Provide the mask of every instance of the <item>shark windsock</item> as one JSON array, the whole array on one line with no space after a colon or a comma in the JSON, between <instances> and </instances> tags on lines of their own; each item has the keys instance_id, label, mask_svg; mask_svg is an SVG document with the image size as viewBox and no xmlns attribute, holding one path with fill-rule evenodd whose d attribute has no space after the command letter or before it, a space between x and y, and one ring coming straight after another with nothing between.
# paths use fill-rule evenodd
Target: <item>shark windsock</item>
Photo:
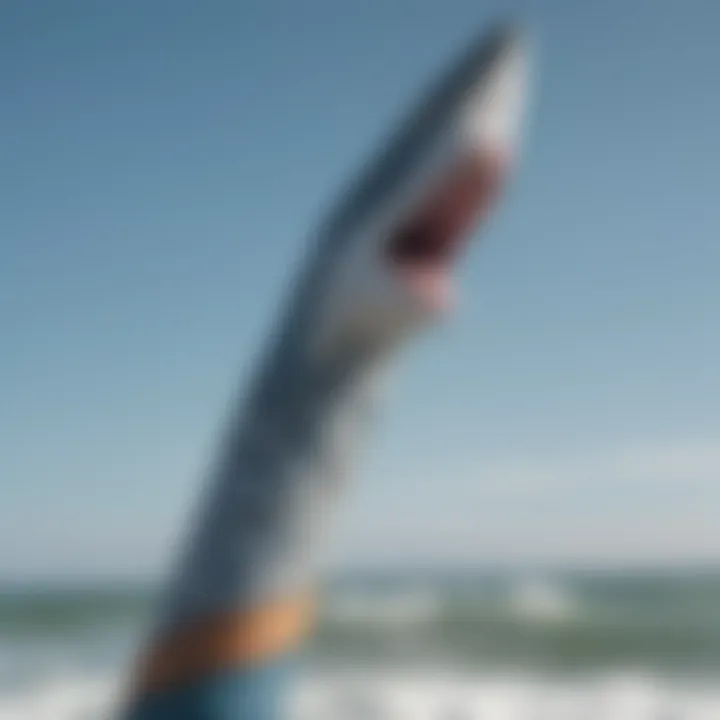
<instances>
[{"instance_id":1,"label":"shark windsock","mask_svg":"<svg viewBox=\"0 0 720 720\"><path fill-rule=\"evenodd\" d=\"M450 301L452 263L464 241L493 204L516 155L525 93L527 63L522 37L513 29L503 28L477 40L437 83L322 227L308 263L243 406L231 424L196 525L160 605L160 614L138 666L124 720L266 720L279 717L285 676L295 649L311 625L319 546L331 507L348 471L353 447L368 423L380 377L400 344L441 315Z\"/></svg>"}]
</instances>

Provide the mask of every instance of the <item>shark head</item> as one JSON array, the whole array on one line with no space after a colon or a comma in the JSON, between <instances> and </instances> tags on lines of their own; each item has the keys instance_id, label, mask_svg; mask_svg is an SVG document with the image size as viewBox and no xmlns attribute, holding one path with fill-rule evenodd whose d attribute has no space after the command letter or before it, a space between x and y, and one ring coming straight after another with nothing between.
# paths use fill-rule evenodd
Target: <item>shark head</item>
<instances>
[{"instance_id":1,"label":"shark head","mask_svg":"<svg viewBox=\"0 0 720 720\"><path fill-rule=\"evenodd\" d=\"M467 241L495 204L517 157L526 92L528 63L524 39L516 28L501 27L475 41L464 55L437 81L361 177L359 184L346 193L322 230L320 242L305 284L305 294L296 306L303 315L306 346L315 356L331 357L340 352L362 352L364 356L382 354L446 314L452 303L454 269Z\"/></svg>"}]
</instances>

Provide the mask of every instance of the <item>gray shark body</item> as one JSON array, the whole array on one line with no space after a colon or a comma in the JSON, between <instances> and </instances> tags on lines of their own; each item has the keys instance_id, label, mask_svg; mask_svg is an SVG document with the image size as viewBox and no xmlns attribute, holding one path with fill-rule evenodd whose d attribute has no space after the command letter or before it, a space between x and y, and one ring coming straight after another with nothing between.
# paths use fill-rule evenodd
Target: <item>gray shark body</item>
<instances>
[{"instance_id":1,"label":"gray shark body","mask_svg":"<svg viewBox=\"0 0 720 720\"><path fill-rule=\"evenodd\" d=\"M442 237L466 233L486 208L515 153L524 88L525 54L517 33L504 29L478 39L435 85L340 202L319 231L307 262L246 397L232 419L194 527L161 602L153 642L158 642L201 619L253 608L312 589L317 573L323 531L338 490L349 472L354 448L365 434L385 368L404 340L436 318L442 307L448 263ZM475 198L475 216L459 200L445 201L442 186L445 177L456 177L446 196ZM162 714L137 710L130 718L159 718ZM181 716L226 720L225 710L214 714ZM181 690L192 681L179 676L174 688ZM432 229L424 233L416 229L424 224ZM236 712L236 719L253 716Z\"/></svg>"}]
</instances>

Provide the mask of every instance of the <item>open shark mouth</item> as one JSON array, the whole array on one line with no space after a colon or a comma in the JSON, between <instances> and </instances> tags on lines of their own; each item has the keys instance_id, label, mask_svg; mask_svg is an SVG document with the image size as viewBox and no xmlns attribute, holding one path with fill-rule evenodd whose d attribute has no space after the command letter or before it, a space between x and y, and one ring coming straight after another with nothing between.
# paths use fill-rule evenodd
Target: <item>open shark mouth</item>
<instances>
[{"instance_id":1,"label":"open shark mouth","mask_svg":"<svg viewBox=\"0 0 720 720\"><path fill-rule=\"evenodd\" d=\"M451 299L451 270L453 262L477 223L484 217L498 195L505 173L505 162L501 155L484 150L465 155L451 168L411 214L407 221L400 225L391 236L388 246L388 252L394 267L410 285L412 291L418 294L422 302L435 310L444 310Z\"/></svg>"}]
</instances>

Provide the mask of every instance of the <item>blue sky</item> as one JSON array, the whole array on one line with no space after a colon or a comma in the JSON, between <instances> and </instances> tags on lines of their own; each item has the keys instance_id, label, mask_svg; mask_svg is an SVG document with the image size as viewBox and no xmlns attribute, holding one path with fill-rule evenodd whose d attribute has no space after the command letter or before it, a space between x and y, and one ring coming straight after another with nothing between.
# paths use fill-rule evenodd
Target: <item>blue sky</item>
<instances>
[{"instance_id":1,"label":"blue sky","mask_svg":"<svg viewBox=\"0 0 720 720\"><path fill-rule=\"evenodd\" d=\"M713 1L491 2L409 0L225 2L10 0L0 12L0 541L0 574L146 574L163 567L211 455L229 399L251 367L315 222L426 80L484 23L515 10L533 33L538 63L526 150L510 194L462 273L462 304L455 318L408 353L361 472L338 518L335 560L340 563L573 561L578 562L685 562L720 558L720 332L720 201L720 95L718 89L720 5Z\"/></svg>"}]
</instances>

